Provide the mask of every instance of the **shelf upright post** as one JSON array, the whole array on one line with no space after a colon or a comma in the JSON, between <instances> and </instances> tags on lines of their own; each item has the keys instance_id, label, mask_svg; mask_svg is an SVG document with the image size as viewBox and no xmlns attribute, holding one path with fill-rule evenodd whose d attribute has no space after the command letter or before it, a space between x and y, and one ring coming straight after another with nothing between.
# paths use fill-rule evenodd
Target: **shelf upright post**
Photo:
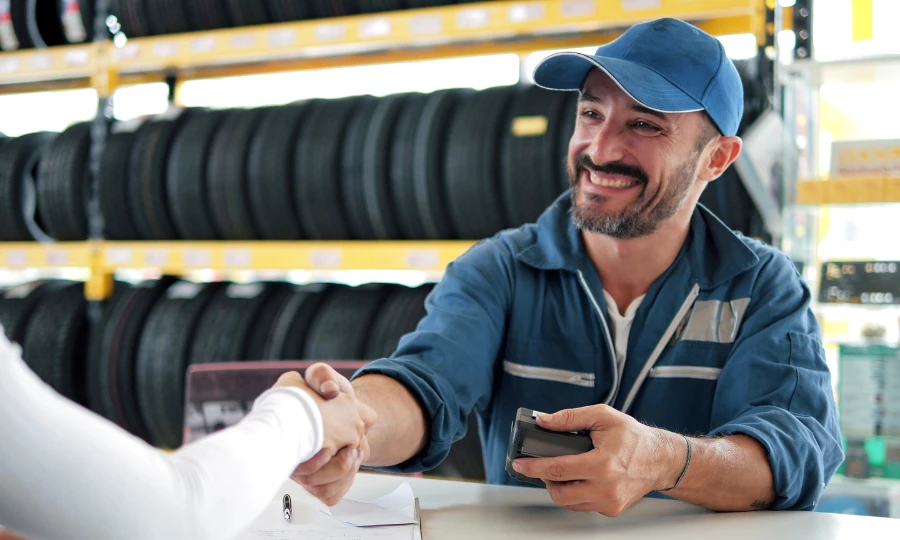
<instances>
[{"instance_id":1,"label":"shelf upright post","mask_svg":"<svg viewBox=\"0 0 900 540\"><path fill-rule=\"evenodd\" d=\"M89 163L90 176L88 198L89 238L91 249L91 264L90 273L85 289L86 298L89 302L88 314L93 323L98 321L102 306L101 302L112 296L113 276L105 271L102 259L102 240L104 236L104 224L99 202L99 181L100 163L106 139L112 120L113 95L119 78L111 65L111 42L107 22L109 11L108 0L96 0L94 27L94 67L91 82L98 95L98 104L97 113L92 124Z\"/></svg>"}]
</instances>

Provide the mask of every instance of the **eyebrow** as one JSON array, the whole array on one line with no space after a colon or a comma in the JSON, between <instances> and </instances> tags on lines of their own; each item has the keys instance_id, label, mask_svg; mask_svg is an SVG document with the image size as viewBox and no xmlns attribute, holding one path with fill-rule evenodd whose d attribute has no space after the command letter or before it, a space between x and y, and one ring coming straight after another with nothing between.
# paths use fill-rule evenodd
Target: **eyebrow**
<instances>
[{"instance_id":1,"label":"eyebrow","mask_svg":"<svg viewBox=\"0 0 900 540\"><path fill-rule=\"evenodd\" d=\"M665 121L670 121L669 115L636 103L630 108L634 111L651 115ZM584 101L596 103L602 103L602 99L598 96L582 90L579 101Z\"/></svg>"}]
</instances>

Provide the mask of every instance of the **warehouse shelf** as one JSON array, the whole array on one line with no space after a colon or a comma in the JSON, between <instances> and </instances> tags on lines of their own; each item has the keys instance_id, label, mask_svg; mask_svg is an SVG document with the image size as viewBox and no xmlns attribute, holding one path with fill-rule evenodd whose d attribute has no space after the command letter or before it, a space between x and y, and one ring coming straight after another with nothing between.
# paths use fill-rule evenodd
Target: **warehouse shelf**
<instances>
[{"instance_id":1,"label":"warehouse shelf","mask_svg":"<svg viewBox=\"0 0 900 540\"><path fill-rule=\"evenodd\" d=\"M762 45L771 29L766 24L766 0L559 0L536 0L520 2L489 2L355 16L131 39L121 47L85 45L0 54L0 86L31 84L37 89L70 85L96 86L102 93L120 83L138 83L174 75L183 79L415 60L589 46L614 39L620 31L634 23L659 17L676 17L692 22L713 35L753 33Z\"/></svg>"},{"instance_id":2,"label":"warehouse shelf","mask_svg":"<svg viewBox=\"0 0 900 540\"><path fill-rule=\"evenodd\" d=\"M347 270L354 269L443 271L447 265L473 245L472 241L380 241L376 242L354 241L328 242L240 242L222 241L200 242L185 241L181 242L104 242L101 246L100 269L106 273L125 268L157 268L166 273L179 274L200 269L229 270Z\"/></svg>"},{"instance_id":3,"label":"warehouse shelf","mask_svg":"<svg viewBox=\"0 0 900 540\"><path fill-rule=\"evenodd\" d=\"M900 177L855 177L853 178L833 178L825 180L800 180L797 185L797 204L804 205L849 204L879 203L900 202Z\"/></svg>"},{"instance_id":4,"label":"warehouse shelf","mask_svg":"<svg viewBox=\"0 0 900 540\"><path fill-rule=\"evenodd\" d=\"M59 87L76 86L87 87L91 85L91 78L96 69L97 47L90 45L74 45L42 49L0 53L0 90L17 91L43 87ZM12 86L8 89L1 88L2 86Z\"/></svg>"},{"instance_id":5,"label":"warehouse shelf","mask_svg":"<svg viewBox=\"0 0 900 540\"><path fill-rule=\"evenodd\" d=\"M49 268L90 267L92 263L93 244L86 242L69 242L44 244L38 243L19 242L15 243L0 243L0 267L15 270L29 268L45 269Z\"/></svg>"}]
</instances>

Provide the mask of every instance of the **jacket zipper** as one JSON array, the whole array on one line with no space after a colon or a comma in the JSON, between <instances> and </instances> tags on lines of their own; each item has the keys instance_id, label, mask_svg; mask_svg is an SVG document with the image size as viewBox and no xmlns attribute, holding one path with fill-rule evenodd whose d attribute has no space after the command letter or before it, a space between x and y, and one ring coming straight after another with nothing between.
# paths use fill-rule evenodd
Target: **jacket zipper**
<instances>
[{"instance_id":1,"label":"jacket zipper","mask_svg":"<svg viewBox=\"0 0 900 540\"><path fill-rule=\"evenodd\" d=\"M693 305L699 294L700 285L695 283L684 302L648 359L634 384L630 390L621 410L627 413L638 391L651 371L666 345L671 339L676 330Z\"/></svg>"},{"instance_id":2,"label":"jacket zipper","mask_svg":"<svg viewBox=\"0 0 900 540\"><path fill-rule=\"evenodd\" d=\"M591 292L581 270L576 270L583 289L589 298L601 322L609 351L609 357L612 364L613 382L610 392L604 400L604 404L608 405L612 405L618 393L620 382L618 374L618 368L616 360L616 354L611 335L606 319L594 296Z\"/></svg>"},{"instance_id":3,"label":"jacket zipper","mask_svg":"<svg viewBox=\"0 0 900 540\"><path fill-rule=\"evenodd\" d=\"M710 380L717 380L723 368L692 366L658 366L650 369L649 377L654 378L684 378Z\"/></svg>"}]
</instances>

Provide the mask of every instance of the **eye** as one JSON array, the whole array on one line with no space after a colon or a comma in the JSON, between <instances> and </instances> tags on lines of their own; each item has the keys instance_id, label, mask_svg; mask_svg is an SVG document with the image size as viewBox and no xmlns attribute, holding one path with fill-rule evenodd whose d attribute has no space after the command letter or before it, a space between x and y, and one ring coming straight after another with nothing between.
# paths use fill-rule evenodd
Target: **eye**
<instances>
[{"instance_id":1,"label":"eye","mask_svg":"<svg viewBox=\"0 0 900 540\"><path fill-rule=\"evenodd\" d=\"M661 132L661 128L655 125L648 122L641 120L633 122L632 126L637 130L643 133L648 134L656 134Z\"/></svg>"},{"instance_id":2,"label":"eye","mask_svg":"<svg viewBox=\"0 0 900 540\"><path fill-rule=\"evenodd\" d=\"M585 108L585 109L581 111L580 116L593 119L599 118L599 116L596 111L593 110L589 108Z\"/></svg>"}]
</instances>

